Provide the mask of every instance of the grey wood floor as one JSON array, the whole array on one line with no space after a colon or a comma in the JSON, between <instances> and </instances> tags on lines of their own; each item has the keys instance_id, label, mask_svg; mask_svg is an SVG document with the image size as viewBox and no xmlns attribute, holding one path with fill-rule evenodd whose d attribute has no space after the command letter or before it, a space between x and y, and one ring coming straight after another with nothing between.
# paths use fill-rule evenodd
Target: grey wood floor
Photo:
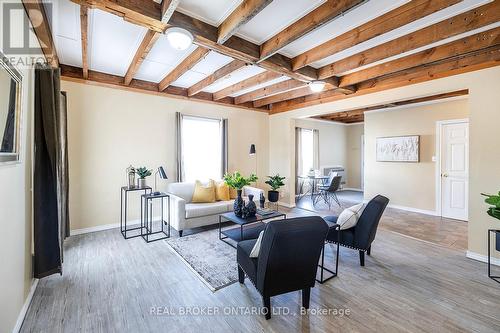
<instances>
[{"instance_id":1,"label":"grey wood floor","mask_svg":"<svg viewBox=\"0 0 500 333\"><path fill-rule=\"evenodd\" d=\"M298 291L272 298L272 307L288 307L289 315L275 315L267 322L262 315L222 315L229 305L234 312L240 307L261 306L260 296L248 281L243 285L236 283L214 293L209 290L177 256L170 251L166 242L146 243L141 239L124 240L118 230L106 231L71 237L67 240L63 276L52 276L40 281L22 328L23 332L308 332L500 332L500 285L487 278L485 264L465 258L463 251L423 242L380 229L372 248L372 256L366 258L366 267L360 268L356 251L341 249L340 275L323 285L317 284L311 293L311 310L330 309L330 313L300 315L301 298ZM220 315L151 315L151 307L166 307L169 311L178 313L186 307L204 309L214 307L220 311ZM326 251L328 262L332 262L333 248ZM335 315L335 311L348 311L348 315Z\"/></svg>"}]
</instances>

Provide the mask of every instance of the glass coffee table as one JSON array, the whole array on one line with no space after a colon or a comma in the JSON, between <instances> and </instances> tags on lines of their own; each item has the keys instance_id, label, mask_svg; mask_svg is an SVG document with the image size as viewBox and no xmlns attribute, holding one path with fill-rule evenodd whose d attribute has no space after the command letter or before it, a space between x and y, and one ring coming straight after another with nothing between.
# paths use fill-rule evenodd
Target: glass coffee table
<instances>
[{"instance_id":1,"label":"glass coffee table","mask_svg":"<svg viewBox=\"0 0 500 333\"><path fill-rule=\"evenodd\" d=\"M219 215L219 239L234 248L236 248L236 246L227 241L228 238L236 242L244 240L253 239L257 239L260 233L265 227L265 221L277 218L281 218L286 219L286 214L276 211L272 211L271 213L264 215L257 214L256 216L249 218L242 218L238 217L232 212L226 213ZM232 222L240 227L233 227L223 230L222 225L223 222Z\"/></svg>"}]
</instances>

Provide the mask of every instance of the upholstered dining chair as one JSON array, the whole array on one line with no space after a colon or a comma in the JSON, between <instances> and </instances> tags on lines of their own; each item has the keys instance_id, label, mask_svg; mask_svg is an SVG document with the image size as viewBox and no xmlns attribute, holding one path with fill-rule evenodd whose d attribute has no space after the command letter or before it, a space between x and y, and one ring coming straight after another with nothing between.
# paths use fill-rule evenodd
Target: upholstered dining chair
<instances>
[{"instance_id":1,"label":"upholstered dining chair","mask_svg":"<svg viewBox=\"0 0 500 333\"><path fill-rule=\"evenodd\" d=\"M342 246L349 248L354 249L359 251L360 265L364 267L365 261L365 251L369 256L371 253L371 245L375 238L380 219L385 209L389 202L388 198L381 195L378 195L368 202L357 223L354 227L343 230L339 230L336 223L338 218L337 216L328 216L324 218L330 227L327 237L327 242L334 243L338 243Z\"/></svg>"},{"instance_id":2,"label":"upholstered dining chair","mask_svg":"<svg viewBox=\"0 0 500 333\"><path fill-rule=\"evenodd\" d=\"M265 315L267 320L271 318L271 297L293 291L302 290L302 306L307 309L310 301L310 289L314 287L319 258L328 232L328 226L321 217L314 216L275 221L270 222L266 225L261 242L260 251L257 258L251 258L250 254L257 240L247 240L239 242L237 246L237 258L239 282L243 284L246 274L263 298L263 304L266 311Z\"/></svg>"}]
</instances>

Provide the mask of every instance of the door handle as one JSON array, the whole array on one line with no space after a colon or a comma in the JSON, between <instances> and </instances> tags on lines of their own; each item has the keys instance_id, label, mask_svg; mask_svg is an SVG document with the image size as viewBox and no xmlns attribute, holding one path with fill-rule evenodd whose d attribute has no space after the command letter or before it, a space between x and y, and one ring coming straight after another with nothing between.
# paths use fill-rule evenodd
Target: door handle
<instances>
[{"instance_id":1,"label":"door handle","mask_svg":"<svg viewBox=\"0 0 500 333\"><path fill-rule=\"evenodd\" d=\"M442 173L442 177L448 177L448 174L446 173Z\"/></svg>"}]
</instances>

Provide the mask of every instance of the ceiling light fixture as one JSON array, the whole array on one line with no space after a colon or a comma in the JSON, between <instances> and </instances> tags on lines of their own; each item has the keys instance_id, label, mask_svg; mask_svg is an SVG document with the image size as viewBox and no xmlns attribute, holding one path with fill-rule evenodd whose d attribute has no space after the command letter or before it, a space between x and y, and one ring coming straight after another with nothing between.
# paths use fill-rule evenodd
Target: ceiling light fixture
<instances>
[{"instance_id":1,"label":"ceiling light fixture","mask_svg":"<svg viewBox=\"0 0 500 333\"><path fill-rule=\"evenodd\" d=\"M166 30L165 34L170 44L174 49L179 50L185 50L191 46L193 42L193 35L188 31L184 29L176 27L173 27Z\"/></svg>"},{"instance_id":2,"label":"ceiling light fixture","mask_svg":"<svg viewBox=\"0 0 500 333\"><path fill-rule=\"evenodd\" d=\"M311 91L316 93L320 92L324 89L325 85L325 82L321 81L311 81L309 84Z\"/></svg>"}]
</instances>

